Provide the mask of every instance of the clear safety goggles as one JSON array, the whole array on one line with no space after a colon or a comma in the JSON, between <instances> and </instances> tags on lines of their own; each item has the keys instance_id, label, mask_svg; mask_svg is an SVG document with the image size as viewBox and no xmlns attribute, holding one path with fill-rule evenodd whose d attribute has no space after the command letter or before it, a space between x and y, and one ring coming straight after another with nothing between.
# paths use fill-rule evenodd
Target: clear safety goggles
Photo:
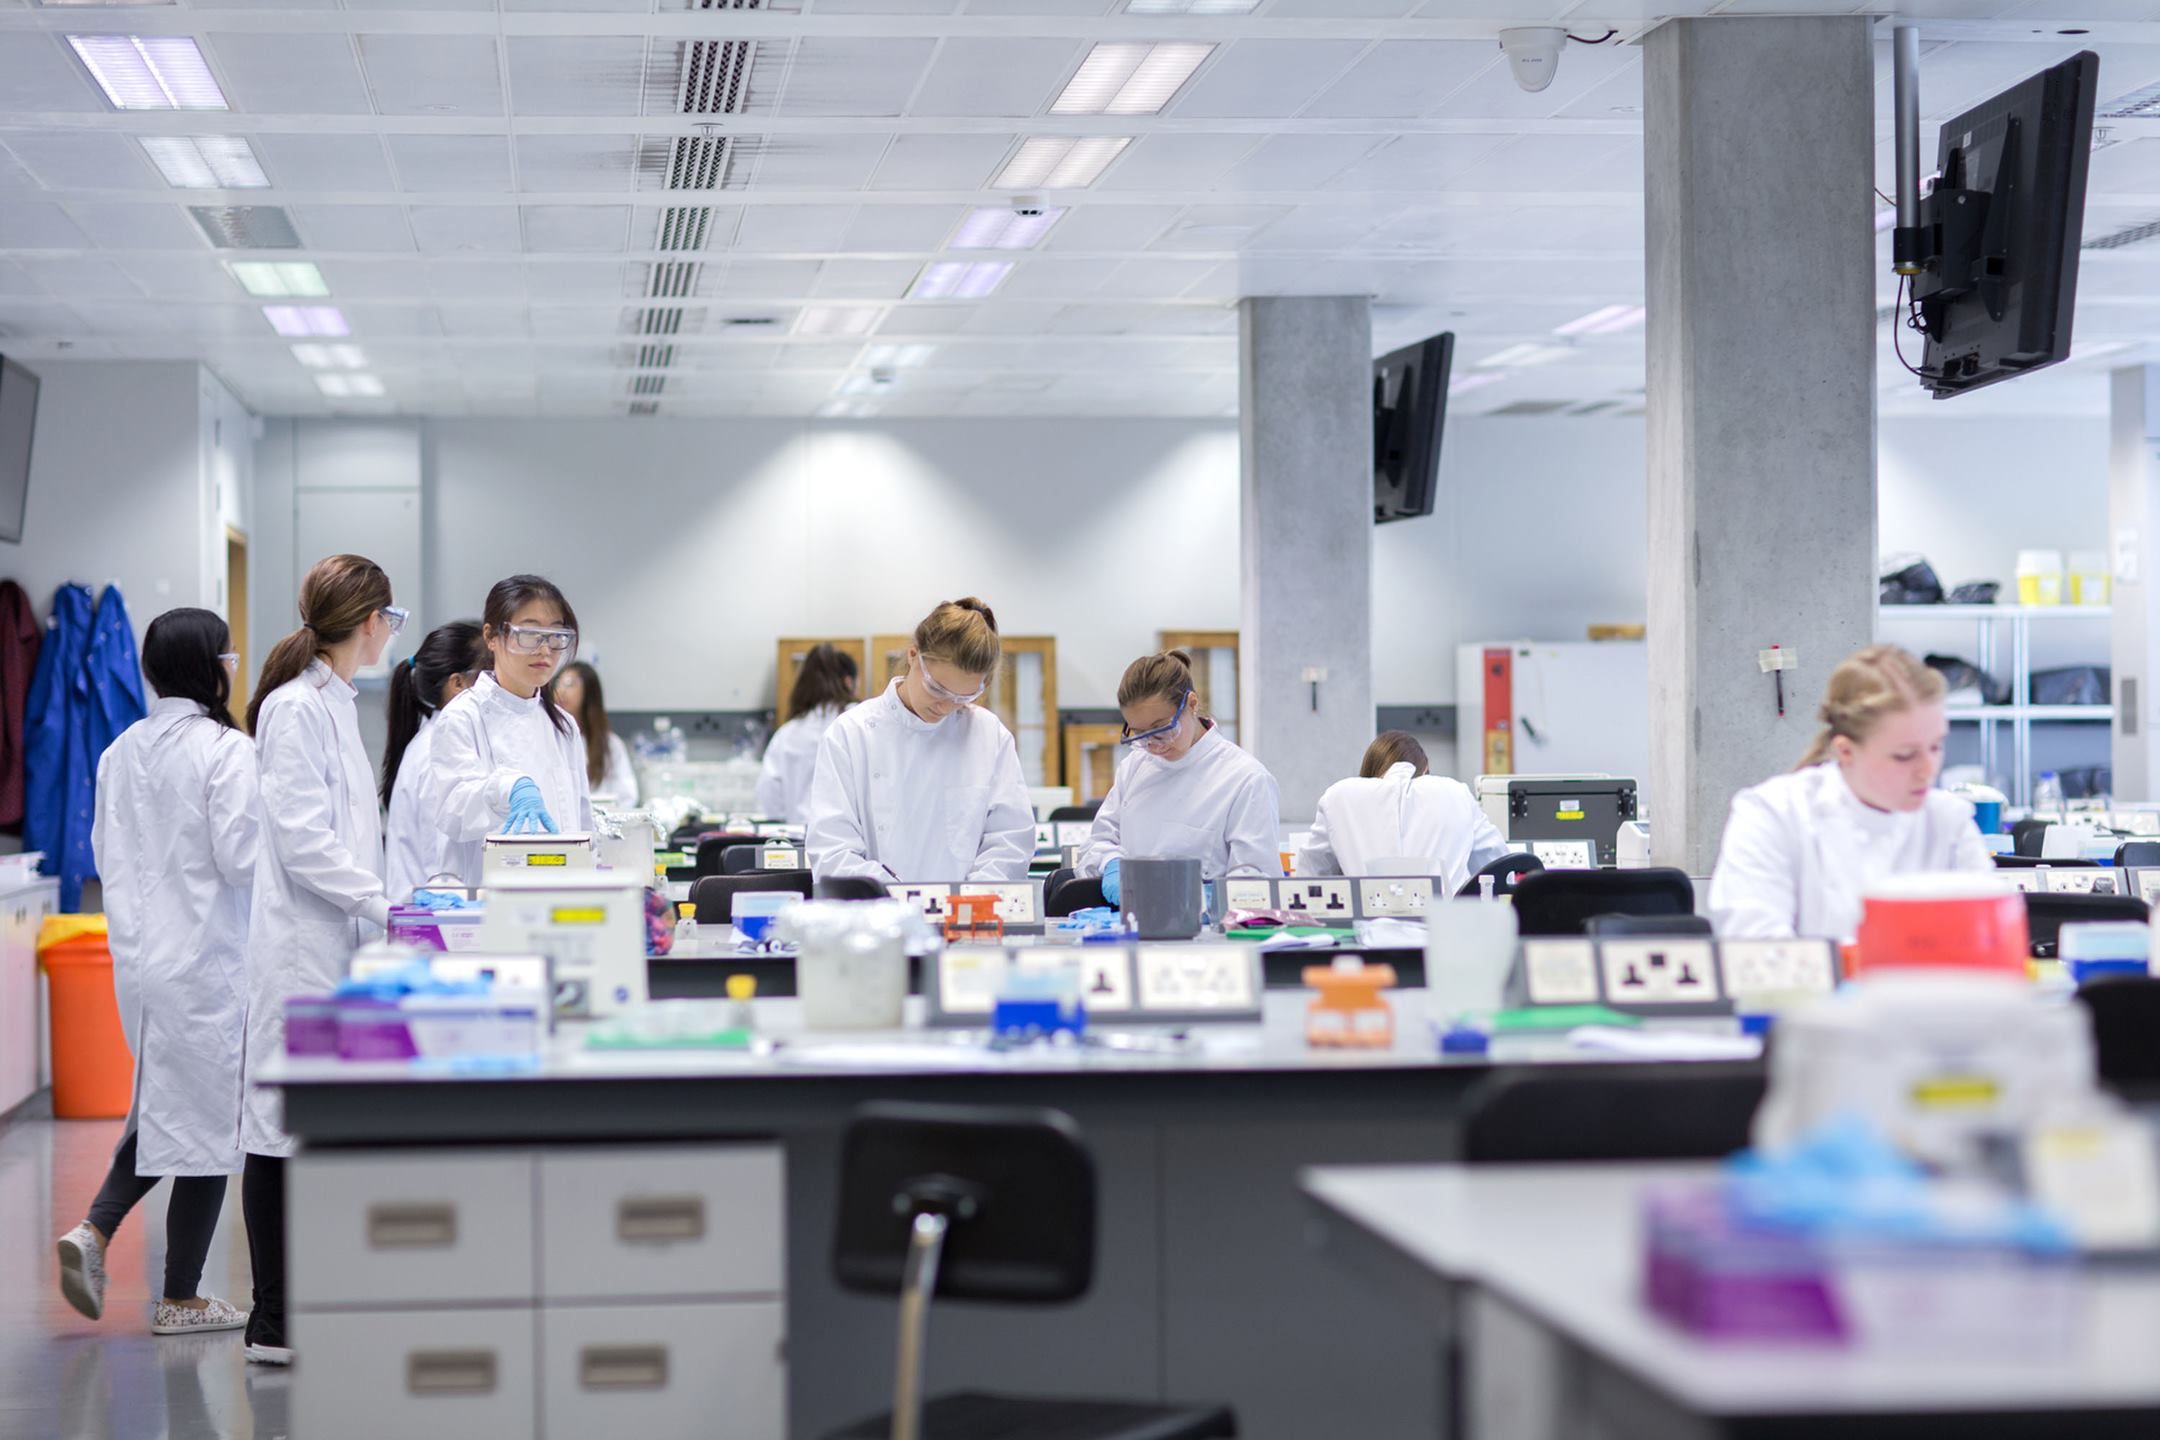
<instances>
[{"instance_id":1,"label":"clear safety goggles","mask_svg":"<svg viewBox=\"0 0 2160 1440\"><path fill-rule=\"evenodd\" d=\"M1168 741L1178 729L1193 692L1188 690L1180 699L1171 719L1163 725L1138 733L1133 733L1129 727L1121 727L1120 744L1124 746L1152 746Z\"/></svg>"},{"instance_id":2,"label":"clear safety goggles","mask_svg":"<svg viewBox=\"0 0 2160 1440\"><path fill-rule=\"evenodd\" d=\"M515 653L536 654L546 651L560 654L569 651L576 643L577 633L574 629L533 627L510 624L505 630L508 647Z\"/></svg>"},{"instance_id":3,"label":"clear safety goggles","mask_svg":"<svg viewBox=\"0 0 2160 1440\"><path fill-rule=\"evenodd\" d=\"M392 605L381 607L380 611L390 628L390 632L393 637L400 634L410 616L410 611L404 608Z\"/></svg>"},{"instance_id":4,"label":"clear safety goggles","mask_svg":"<svg viewBox=\"0 0 2160 1440\"><path fill-rule=\"evenodd\" d=\"M230 671L237 672L242 657L236 652L226 652L221 654L216 658Z\"/></svg>"},{"instance_id":5,"label":"clear safety goggles","mask_svg":"<svg viewBox=\"0 0 2160 1440\"><path fill-rule=\"evenodd\" d=\"M957 706L964 706L972 704L981 698L987 688L987 681L970 694L960 694L943 687L931 675L927 667L927 657L918 655L917 664L922 682L933 697Z\"/></svg>"}]
</instances>

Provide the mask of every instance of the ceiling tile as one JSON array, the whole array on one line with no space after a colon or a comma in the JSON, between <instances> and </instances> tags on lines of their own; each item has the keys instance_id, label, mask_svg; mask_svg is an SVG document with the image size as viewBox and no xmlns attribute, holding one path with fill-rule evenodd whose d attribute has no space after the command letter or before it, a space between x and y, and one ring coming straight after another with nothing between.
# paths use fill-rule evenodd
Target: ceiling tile
<instances>
[{"instance_id":1,"label":"ceiling tile","mask_svg":"<svg viewBox=\"0 0 2160 1440\"><path fill-rule=\"evenodd\" d=\"M626 206L531 205L523 207L525 249L532 252L619 251L626 249L631 210Z\"/></svg>"},{"instance_id":2,"label":"ceiling tile","mask_svg":"<svg viewBox=\"0 0 2160 1440\"><path fill-rule=\"evenodd\" d=\"M1173 298L1184 293L1217 268L1218 262L1209 260L1159 259L1131 259L1121 263L1103 289L1106 294L1125 300Z\"/></svg>"},{"instance_id":3,"label":"ceiling tile","mask_svg":"<svg viewBox=\"0 0 2160 1440\"><path fill-rule=\"evenodd\" d=\"M1102 190L1158 190L1187 191L1211 186L1242 158L1257 147L1260 137L1248 134L1200 133L1158 133L1135 140L1096 184Z\"/></svg>"},{"instance_id":4,"label":"ceiling tile","mask_svg":"<svg viewBox=\"0 0 2160 1440\"><path fill-rule=\"evenodd\" d=\"M77 201L66 206L69 215L99 248L111 250L170 250L200 254L206 245L201 231L179 205L166 203L98 203Z\"/></svg>"},{"instance_id":5,"label":"ceiling tile","mask_svg":"<svg viewBox=\"0 0 2160 1440\"><path fill-rule=\"evenodd\" d=\"M1094 294L1102 289L1123 262L1112 259L1071 258L1041 256L1029 258L1015 268L998 290L996 303L1003 304L1010 300L1065 299Z\"/></svg>"},{"instance_id":6,"label":"ceiling tile","mask_svg":"<svg viewBox=\"0 0 2160 1440\"><path fill-rule=\"evenodd\" d=\"M508 139L495 135L392 135L385 138L401 189L410 192L442 193L469 192L507 193L512 187Z\"/></svg>"},{"instance_id":7,"label":"ceiling tile","mask_svg":"<svg viewBox=\"0 0 2160 1440\"><path fill-rule=\"evenodd\" d=\"M412 230L420 250L426 253L514 253L523 248L517 209L507 206L415 206L410 211Z\"/></svg>"},{"instance_id":8,"label":"ceiling tile","mask_svg":"<svg viewBox=\"0 0 2160 1440\"><path fill-rule=\"evenodd\" d=\"M538 301L553 303L561 301L630 296L641 292L646 266L590 261L526 261L523 266L529 292Z\"/></svg>"},{"instance_id":9,"label":"ceiling tile","mask_svg":"<svg viewBox=\"0 0 2160 1440\"><path fill-rule=\"evenodd\" d=\"M818 135L797 133L767 137L760 147L750 184L753 189L859 189L868 181L891 138L883 134L855 135Z\"/></svg>"},{"instance_id":10,"label":"ceiling tile","mask_svg":"<svg viewBox=\"0 0 2160 1440\"><path fill-rule=\"evenodd\" d=\"M1084 54L1084 41L1052 38L994 39L950 38L941 45L908 112L927 117L1030 116L1043 112Z\"/></svg>"},{"instance_id":11,"label":"ceiling tile","mask_svg":"<svg viewBox=\"0 0 2160 1440\"><path fill-rule=\"evenodd\" d=\"M838 249L856 209L851 206L786 205L746 206L734 246L738 250L829 252Z\"/></svg>"},{"instance_id":12,"label":"ceiling tile","mask_svg":"<svg viewBox=\"0 0 2160 1440\"><path fill-rule=\"evenodd\" d=\"M896 252L939 251L963 214L961 207L946 205L865 205L860 208L846 229L840 249L851 251Z\"/></svg>"},{"instance_id":13,"label":"ceiling tile","mask_svg":"<svg viewBox=\"0 0 2160 1440\"><path fill-rule=\"evenodd\" d=\"M88 248L88 238L58 205L42 200L13 199L0 206L0 249L73 249Z\"/></svg>"},{"instance_id":14,"label":"ceiling tile","mask_svg":"<svg viewBox=\"0 0 2160 1440\"><path fill-rule=\"evenodd\" d=\"M527 307L517 304L446 304L437 307L443 332L452 337L487 338L525 338L530 332Z\"/></svg>"},{"instance_id":15,"label":"ceiling tile","mask_svg":"<svg viewBox=\"0 0 2160 1440\"><path fill-rule=\"evenodd\" d=\"M436 299L460 303L468 302L525 300L527 296L525 273L521 265L469 260L434 260L423 262L429 294Z\"/></svg>"},{"instance_id":16,"label":"ceiling tile","mask_svg":"<svg viewBox=\"0 0 2160 1440\"><path fill-rule=\"evenodd\" d=\"M1422 115L1502 58L1494 41L1444 40L1389 40L1382 42L1307 106L1303 113L1314 118L1398 118Z\"/></svg>"},{"instance_id":17,"label":"ceiling tile","mask_svg":"<svg viewBox=\"0 0 2160 1440\"><path fill-rule=\"evenodd\" d=\"M780 103L780 113L795 115L897 116L902 113L937 44L932 40L831 38L811 37L799 42Z\"/></svg>"},{"instance_id":18,"label":"ceiling tile","mask_svg":"<svg viewBox=\"0 0 2160 1440\"><path fill-rule=\"evenodd\" d=\"M1218 49L1211 62L1187 86L1166 112L1180 118L1278 117L1296 114L1366 49L1368 41L1265 40L1245 39Z\"/></svg>"},{"instance_id":19,"label":"ceiling tile","mask_svg":"<svg viewBox=\"0 0 2160 1440\"><path fill-rule=\"evenodd\" d=\"M249 298L221 263L208 257L156 254L119 255L113 262L149 294L162 298L240 303Z\"/></svg>"},{"instance_id":20,"label":"ceiling tile","mask_svg":"<svg viewBox=\"0 0 2160 1440\"><path fill-rule=\"evenodd\" d=\"M167 190L171 188L149 162L140 147L124 135L90 130L12 131L0 137L23 167L37 180L50 189L116 189Z\"/></svg>"},{"instance_id":21,"label":"ceiling tile","mask_svg":"<svg viewBox=\"0 0 2160 1440\"><path fill-rule=\"evenodd\" d=\"M315 192L389 192L396 188L380 139L375 136L263 132L250 138L273 183L283 190Z\"/></svg>"},{"instance_id":22,"label":"ceiling tile","mask_svg":"<svg viewBox=\"0 0 2160 1440\"><path fill-rule=\"evenodd\" d=\"M735 258L725 263L708 266L699 290L701 294L719 298L793 298L807 295L816 282L820 266L818 261L753 260Z\"/></svg>"},{"instance_id":23,"label":"ceiling tile","mask_svg":"<svg viewBox=\"0 0 2160 1440\"><path fill-rule=\"evenodd\" d=\"M379 111L392 115L428 115L498 116L504 114L496 44L489 36L364 34L357 37L361 59Z\"/></svg>"},{"instance_id":24,"label":"ceiling tile","mask_svg":"<svg viewBox=\"0 0 2160 1440\"><path fill-rule=\"evenodd\" d=\"M1427 113L1446 118L1542 118L1556 115L1640 60L1639 48L1619 45L1568 45L1557 72L1546 89L1532 94L1518 87L1507 64L1499 62L1485 69Z\"/></svg>"},{"instance_id":25,"label":"ceiling tile","mask_svg":"<svg viewBox=\"0 0 2160 1440\"><path fill-rule=\"evenodd\" d=\"M961 134L949 135L899 135L876 169L869 187L876 190L977 190L985 188L1013 143L1011 136Z\"/></svg>"},{"instance_id":26,"label":"ceiling tile","mask_svg":"<svg viewBox=\"0 0 2160 1440\"><path fill-rule=\"evenodd\" d=\"M1150 241L1177 219L1183 207L1172 205L1140 205L1080 204L1069 210L1066 216L1053 227L1042 245L1047 251L1136 251L1146 248Z\"/></svg>"},{"instance_id":27,"label":"ceiling tile","mask_svg":"<svg viewBox=\"0 0 2160 1440\"><path fill-rule=\"evenodd\" d=\"M373 108L348 35L280 32L215 32L206 37L229 100L237 110L254 114L370 114Z\"/></svg>"},{"instance_id":28,"label":"ceiling tile","mask_svg":"<svg viewBox=\"0 0 2160 1440\"><path fill-rule=\"evenodd\" d=\"M957 333L969 323L978 307L971 304L943 304L939 305L907 305L894 307L878 326L875 333L882 337L903 336L942 335Z\"/></svg>"},{"instance_id":29,"label":"ceiling tile","mask_svg":"<svg viewBox=\"0 0 2160 1440\"><path fill-rule=\"evenodd\" d=\"M1304 206L1265 228L1243 248L1247 250L1317 252L1336 251L1355 244L1401 212L1399 205Z\"/></svg>"},{"instance_id":30,"label":"ceiling tile","mask_svg":"<svg viewBox=\"0 0 2160 1440\"><path fill-rule=\"evenodd\" d=\"M820 267L810 294L819 298L896 299L904 294L921 267L914 260L826 260Z\"/></svg>"},{"instance_id":31,"label":"ceiling tile","mask_svg":"<svg viewBox=\"0 0 2160 1440\"><path fill-rule=\"evenodd\" d=\"M575 134L571 135L519 135L515 140L517 177L520 188L527 192L579 191L626 191L632 187L638 150L637 136Z\"/></svg>"},{"instance_id":32,"label":"ceiling tile","mask_svg":"<svg viewBox=\"0 0 2160 1440\"><path fill-rule=\"evenodd\" d=\"M1444 192L1457 187L1458 177L1513 137L1504 135L1407 134L1399 137L1335 177L1323 188L1346 191L1413 191Z\"/></svg>"},{"instance_id":33,"label":"ceiling tile","mask_svg":"<svg viewBox=\"0 0 2160 1440\"><path fill-rule=\"evenodd\" d=\"M291 207L295 224L310 249L329 251L390 252L414 249L413 238L402 207L391 205L306 205Z\"/></svg>"},{"instance_id":34,"label":"ceiling tile","mask_svg":"<svg viewBox=\"0 0 2160 1440\"><path fill-rule=\"evenodd\" d=\"M91 258L39 258L23 257L17 262L30 281L45 293L59 299L142 299L146 292L123 270L108 260Z\"/></svg>"},{"instance_id":35,"label":"ceiling tile","mask_svg":"<svg viewBox=\"0 0 2160 1440\"><path fill-rule=\"evenodd\" d=\"M1386 138L1378 135L1288 134L1271 137L1221 175L1214 188L1255 191L1292 191L1318 188L1377 147Z\"/></svg>"},{"instance_id":36,"label":"ceiling tile","mask_svg":"<svg viewBox=\"0 0 2160 1440\"><path fill-rule=\"evenodd\" d=\"M26 30L9 30L6 44L0 44L0 96L6 96L8 109L25 112L98 113L108 108L100 93L57 34L48 35Z\"/></svg>"},{"instance_id":37,"label":"ceiling tile","mask_svg":"<svg viewBox=\"0 0 2160 1440\"><path fill-rule=\"evenodd\" d=\"M1152 249L1165 250L1237 251L1268 226L1290 215L1293 207L1277 205L1206 205L1189 208L1171 228L1155 240Z\"/></svg>"},{"instance_id":38,"label":"ceiling tile","mask_svg":"<svg viewBox=\"0 0 2160 1440\"><path fill-rule=\"evenodd\" d=\"M634 115L639 113L644 82L647 43L643 35L558 37L512 36L507 43L513 113L526 116L577 116Z\"/></svg>"}]
</instances>

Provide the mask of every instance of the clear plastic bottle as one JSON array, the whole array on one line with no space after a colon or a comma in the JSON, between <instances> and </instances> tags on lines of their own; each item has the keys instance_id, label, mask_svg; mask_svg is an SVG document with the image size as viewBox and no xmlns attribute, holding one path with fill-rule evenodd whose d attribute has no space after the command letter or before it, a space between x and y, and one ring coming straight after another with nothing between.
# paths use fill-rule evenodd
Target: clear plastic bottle
<instances>
[{"instance_id":1,"label":"clear plastic bottle","mask_svg":"<svg viewBox=\"0 0 2160 1440\"><path fill-rule=\"evenodd\" d=\"M2033 786L2031 810L2034 817L2058 820L2064 819L2064 794L2057 772L2050 770L2043 770Z\"/></svg>"},{"instance_id":2,"label":"clear plastic bottle","mask_svg":"<svg viewBox=\"0 0 2160 1440\"><path fill-rule=\"evenodd\" d=\"M698 925L695 917L696 905L690 902L679 902L677 908L679 917L675 932L672 953L679 956L688 954L695 949L698 938Z\"/></svg>"}]
</instances>

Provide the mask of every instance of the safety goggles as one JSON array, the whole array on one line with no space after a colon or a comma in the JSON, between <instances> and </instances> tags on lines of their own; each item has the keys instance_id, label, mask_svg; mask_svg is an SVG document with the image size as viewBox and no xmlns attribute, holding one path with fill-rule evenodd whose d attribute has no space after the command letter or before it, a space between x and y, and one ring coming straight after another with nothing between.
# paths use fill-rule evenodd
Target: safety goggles
<instances>
[{"instance_id":1,"label":"safety goggles","mask_svg":"<svg viewBox=\"0 0 2160 1440\"><path fill-rule=\"evenodd\" d=\"M917 664L921 679L929 693L935 698L957 706L969 705L980 699L987 687L987 682L972 693L960 694L943 687L931 675L927 668L927 657L918 655Z\"/></svg>"},{"instance_id":2,"label":"safety goggles","mask_svg":"<svg viewBox=\"0 0 2160 1440\"><path fill-rule=\"evenodd\" d=\"M401 632L410 616L409 609L391 605L382 607L380 611L389 626L391 635L396 636Z\"/></svg>"},{"instance_id":3,"label":"safety goggles","mask_svg":"<svg viewBox=\"0 0 2160 1440\"><path fill-rule=\"evenodd\" d=\"M1180 699L1171 719L1163 725L1135 734L1127 727L1121 727L1120 744L1124 746L1151 746L1159 742L1168 741L1178 729L1192 695L1188 690Z\"/></svg>"},{"instance_id":4,"label":"safety goggles","mask_svg":"<svg viewBox=\"0 0 2160 1440\"><path fill-rule=\"evenodd\" d=\"M227 669L236 672L239 666L241 658L239 654L234 652L220 653L217 658Z\"/></svg>"},{"instance_id":5,"label":"safety goggles","mask_svg":"<svg viewBox=\"0 0 2160 1440\"><path fill-rule=\"evenodd\" d=\"M505 631L508 647L515 653L536 654L546 651L563 654L573 647L577 638L577 632L569 629L533 627L510 624Z\"/></svg>"}]
</instances>

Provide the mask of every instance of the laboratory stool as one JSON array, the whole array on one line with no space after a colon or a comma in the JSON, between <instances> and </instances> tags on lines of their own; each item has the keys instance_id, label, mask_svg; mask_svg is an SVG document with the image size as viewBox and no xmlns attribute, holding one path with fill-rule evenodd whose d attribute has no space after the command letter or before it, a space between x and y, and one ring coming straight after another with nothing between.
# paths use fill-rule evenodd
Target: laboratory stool
<instances>
[{"instance_id":1,"label":"laboratory stool","mask_svg":"<svg viewBox=\"0 0 2160 1440\"><path fill-rule=\"evenodd\" d=\"M2149 910L2145 902L2132 896L2074 893L2024 892L2027 915L2029 953L2035 959L2051 959L2057 956L2061 929L2064 924L2097 921L2148 921Z\"/></svg>"},{"instance_id":2,"label":"laboratory stool","mask_svg":"<svg viewBox=\"0 0 2160 1440\"><path fill-rule=\"evenodd\" d=\"M2116 849L2114 863L2117 868L2137 868L2160 867L2160 841L2148 840L2122 842Z\"/></svg>"},{"instance_id":3,"label":"laboratory stool","mask_svg":"<svg viewBox=\"0 0 2160 1440\"><path fill-rule=\"evenodd\" d=\"M1521 936L1573 936L1583 934L1590 917L1617 914L1649 916L1686 916L1695 913L1693 884L1684 871L1674 868L1652 867L1623 870L1550 869L1524 876L1514 891L1513 902Z\"/></svg>"},{"instance_id":4,"label":"laboratory stool","mask_svg":"<svg viewBox=\"0 0 2160 1440\"><path fill-rule=\"evenodd\" d=\"M1096 818L1102 803L1098 800L1081 804L1055 807L1047 817L1045 823L1092 821Z\"/></svg>"},{"instance_id":5,"label":"laboratory stool","mask_svg":"<svg viewBox=\"0 0 2160 1440\"><path fill-rule=\"evenodd\" d=\"M811 872L807 870L792 871L769 871L740 875L708 875L694 882L690 896L700 925L731 924L732 900L736 894L751 892L794 892L808 899L814 893Z\"/></svg>"},{"instance_id":6,"label":"laboratory stool","mask_svg":"<svg viewBox=\"0 0 2160 1440\"><path fill-rule=\"evenodd\" d=\"M1493 1074L1469 1096L1462 1129L1461 1160L1469 1164L1716 1159L1748 1146L1753 1115L1765 1094L1766 1076L1758 1063L1729 1066L1697 1061L1680 1073L1631 1070L1628 1066L1593 1067L1594 1073L1573 1072Z\"/></svg>"},{"instance_id":7,"label":"laboratory stool","mask_svg":"<svg viewBox=\"0 0 2160 1440\"><path fill-rule=\"evenodd\" d=\"M885 885L868 876L839 876L816 881L813 888L813 898L826 900L871 901L889 899L890 895Z\"/></svg>"},{"instance_id":8,"label":"laboratory stool","mask_svg":"<svg viewBox=\"0 0 2160 1440\"><path fill-rule=\"evenodd\" d=\"M2160 977L2130 975L2099 978L2078 988L2077 998L2090 1012L2099 1078L2108 1085L2134 1087L2147 1095L2160 1084Z\"/></svg>"},{"instance_id":9,"label":"laboratory stool","mask_svg":"<svg viewBox=\"0 0 2160 1440\"><path fill-rule=\"evenodd\" d=\"M1469 876L1456 893L1458 897L1475 898L1481 894L1480 878L1488 875L1494 877L1494 895L1512 895L1524 877L1544 870L1544 863L1534 854L1519 852L1501 855Z\"/></svg>"},{"instance_id":10,"label":"laboratory stool","mask_svg":"<svg viewBox=\"0 0 2160 1440\"><path fill-rule=\"evenodd\" d=\"M2048 859L2033 855L1997 853L1992 858L1997 869L2070 868L2098 868L2100 862L2079 858L2060 857Z\"/></svg>"},{"instance_id":11,"label":"laboratory stool","mask_svg":"<svg viewBox=\"0 0 2160 1440\"><path fill-rule=\"evenodd\" d=\"M1092 1158L1070 1117L1050 1109L877 1103L860 1109L844 1137L833 1261L835 1277L847 1290L900 1297L894 1408L835 1433L828 1440L1151 1440L1203 1440L1237 1435L1235 1416L1227 1407L1164 1405L1118 1400L1019 1397L968 1391L924 1401L922 1389L929 1311L934 1297L1028 1305L1065 1304L1091 1288L1096 1226L1096 1182Z\"/></svg>"},{"instance_id":12,"label":"laboratory stool","mask_svg":"<svg viewBox=\"0 0 2160 1440\"><path fill-rule=\"evenodd\" d=\"M760 868L760 859L765 846L759 842L739 842L726 845L720 852L720 875L737 875L757 872Z\"/></svg>"},{"instance_id":13,"label":"laboratory stool","mask_svg":"<svg viewBox=\"0 0 2160 1440\"><path fill-rule=\"evenodd\" d=\"M694 861L696 872L700 877L727 873L724 869L724 855L732 848L742 846L756 846L759 838L753 833L721 833L707 831L695 842Z\"/></svg>"},{"instance_id":14,"label":"laboratory stool","mask_svg":"<svg viewBox=\"0 0 2160 1440\"><path fill-rule=\"evenodd\" d=\"M1711 937L1715 932L1708 918L1697 915L1653 915L1607 914L1590 917L1585 923L1585 934L1594 939L1631 937L1671 937L1676 936Z\"/></svg>"},{"instance_id":15,"label":"laboratory stool","mask_svg":"<svg viewBox=\"0 0 2160 1440\"><path fill-rule=\"evenodd\" d=\"M1053 872L1045 882L1045 909L1048 916L1055 918L1068 916L1081 909L1103 907L1109 904L1098 878L1079 878L1069 866Z\"/></svg>"}]
</instances>

